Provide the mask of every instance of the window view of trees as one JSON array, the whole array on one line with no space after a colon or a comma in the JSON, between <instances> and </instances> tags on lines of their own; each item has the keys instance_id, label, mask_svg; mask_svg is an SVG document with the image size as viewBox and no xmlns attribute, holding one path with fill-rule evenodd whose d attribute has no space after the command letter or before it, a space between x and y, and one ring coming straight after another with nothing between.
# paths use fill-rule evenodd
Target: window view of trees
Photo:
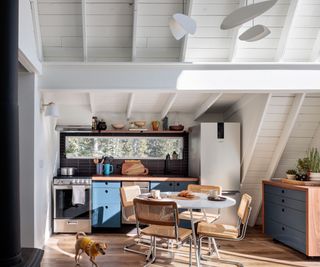
<instances>
[{"instance_id":1,"label":"window view of trees","mask_svg":"<svg viewBox=\"0 0 320 267\"><path fill-rule=\"evenodd\" d=\"M169 152L170 156L175 151L178 155L178 159L182 159L183 151L183 137L103 137L94 137L72 136L66 136L66 158L92 158L106 156L111 156L118 159L164 159Z\"/></svg>"}]
</instances>

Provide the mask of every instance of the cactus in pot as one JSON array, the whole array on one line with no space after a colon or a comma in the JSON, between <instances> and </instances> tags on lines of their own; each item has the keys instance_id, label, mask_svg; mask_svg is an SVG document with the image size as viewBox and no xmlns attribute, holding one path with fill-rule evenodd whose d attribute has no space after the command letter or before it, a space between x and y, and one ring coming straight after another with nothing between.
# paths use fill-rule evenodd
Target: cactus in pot
<instances>
[{"instance_id":1,"label":"cactus in pot","mask_svg":"<svg viewBox=\"0 0 320 267\"><path fill-rule=\"evenodd\" d=\"M317 148L312 148L307 151L307 155L309 162L309 166L310 176L311 180L320 180L320 154Z\"/></svg>"}]
</instances>

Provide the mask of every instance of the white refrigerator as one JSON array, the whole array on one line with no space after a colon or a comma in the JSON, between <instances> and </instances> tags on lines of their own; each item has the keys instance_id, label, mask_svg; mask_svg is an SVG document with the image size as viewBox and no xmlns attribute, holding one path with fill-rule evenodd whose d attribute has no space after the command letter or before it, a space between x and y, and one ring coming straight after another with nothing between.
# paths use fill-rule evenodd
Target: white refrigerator
<instances>
[{"instance_id":1,"label":"white refrigerator","mask_svg":"<svg viewBox=\"0 0 320 267\"><path fill-rule=\"evenodd\" d=\"M235 206L221 210L221 216L218 223L236 224L237 220L237 215L236 213L240 198L240 152L241 148L240 133L240 123L202 123L198 125L190 128L189 139L189 175L193 177L200 177L200 183L204 185L218 185L222 186L223 194L234 198L237 202Z\"/></svg>"}]
</instances>

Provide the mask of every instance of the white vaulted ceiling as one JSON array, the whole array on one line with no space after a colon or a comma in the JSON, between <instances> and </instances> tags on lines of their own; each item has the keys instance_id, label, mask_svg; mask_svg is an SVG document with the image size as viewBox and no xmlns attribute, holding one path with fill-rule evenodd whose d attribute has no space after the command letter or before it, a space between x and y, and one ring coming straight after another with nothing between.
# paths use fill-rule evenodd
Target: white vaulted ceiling
<instances>
[{"instance_id":1,"label":"white vaulted ceiling","mask_svg":"<svg viewBox=\"0 0 320 267\"><path fill-rule=\"evenodd\" d=\"M280 0L268 11L254 20L245 24L238 28L229 30L221 30L220 25L224 17L240 6L245 4L246 0L37 0L37 6L34 10L35 23L39 25L40 33L38 37L39 49L44 61L72 62L133 62L229 62L315 62L319 60L320 42L320 1L314 0ZM197 22L197 29L196 33L178 41L173 38L168 27L169 20L174 13L184 13L189 15ZM271 30L271 34L262 40L250 43L238 40L238 36L254 24L264 24ZM248 4L253 4L253 0L248 0ZM255 3L263 0L254 0Z\"/></svg>"}]
</instances>

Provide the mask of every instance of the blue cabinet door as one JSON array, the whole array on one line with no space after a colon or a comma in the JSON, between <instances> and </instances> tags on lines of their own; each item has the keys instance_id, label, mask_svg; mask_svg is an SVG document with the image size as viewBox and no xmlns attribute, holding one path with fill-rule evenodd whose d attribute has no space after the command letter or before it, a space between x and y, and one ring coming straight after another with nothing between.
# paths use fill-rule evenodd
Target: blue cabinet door
<instances>
[{"instance_id":1,"label":"blue cabinet door","mask_svg":"<svg viewBox=\"0 0 320 267\"><path fill-rule=\"evenodd\" d=\"M191 181L189 182L175 182L175 187L174 191L179 192L183 190L187 190L189 184L196 184L196 182Z\"/></svg>"},{"instance_id":2,"label":"blue cabinet door","mask_svg":"<svg viewBox=\"0 0 320 267\"><path fill-rule=\"evenodd\" d=\"M174 182L151 182L150 185L150 190L160 190L162 192L170 192L174 191Z\"/></svg>"},{"instance_id":3,"label":"blue cabinet door","mask_svg":"<svg viewBox=\"0 0 320 267\"><path fill-rule=\"evenodd\" d=\"M96 204L92 211L92 226L98 228L120 228L121 224L121 210L120 203L116 204L114 203L109 205L101 203L102 204Z\"/></svg>"},{"instance_id":4,"label":"blue cabinet door","mask_svg":"<svg viewBox=\"0 0 320 267\"><path fill-rule=\"evenodd\" d=\"M92 187L92 227L99 228L120 228L121 224L121 209L120 190L119 192L120 186L120 182L93 182Z\"/></svg>"}]
</instances>

